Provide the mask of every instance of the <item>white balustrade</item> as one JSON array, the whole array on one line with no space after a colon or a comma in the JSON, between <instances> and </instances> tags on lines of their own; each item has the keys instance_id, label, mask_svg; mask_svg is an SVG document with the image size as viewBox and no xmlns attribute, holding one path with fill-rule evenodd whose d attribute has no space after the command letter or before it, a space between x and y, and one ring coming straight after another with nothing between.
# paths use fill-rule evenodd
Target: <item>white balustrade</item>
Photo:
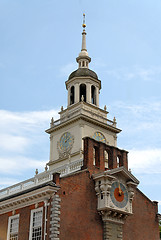
<instances>
[{"instance_id":1,"label":"white balustrade","mask_svg":"<svg viewBox=\"0 0 161 240\"><path fill-rule=\"evenodd\" d=\"M80 170L83 165L83 159L79 159L81 160L76 161L61 167L57 169L55 169L51 171L46 171L39 174L34 177L19 183L11 186L4 189L0 190L0 199L2 199L10 196L23 191L47 182L52 181L52 175L57 172L60 173L60 176L64 176L75 171Z\"/></svg>"}]
</instances>

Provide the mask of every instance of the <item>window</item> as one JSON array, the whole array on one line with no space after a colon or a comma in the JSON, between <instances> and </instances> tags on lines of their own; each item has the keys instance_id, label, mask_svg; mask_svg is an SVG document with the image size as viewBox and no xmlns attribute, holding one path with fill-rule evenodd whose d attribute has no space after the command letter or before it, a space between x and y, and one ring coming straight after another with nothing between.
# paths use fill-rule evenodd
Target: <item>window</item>
<instances>
[{"instance_id":1,"label":"window","mask_svg":"<svg viewBox=\"0 0 161 240\"><path fill-rule=\"evenodd\" d=\"M120 167L120 160L118 156L117 157L117 167Z\"/></svg>"},{"instance_id":2,"label":"window","mask_svg":"<svg viewBox=\"0 0 161 240\"><path fill-rule=\"evenodd\" d=\"M70 104L71 106L74 102L74 96L75 98L74 90L74 86L71 87L70 98Z\"/></svg>"},{"instance_id":3,"label":"window","mask_svg":"<svg viewBox=\"0 0 161 240\"><path fill-rule=\"evenodd\" d=\"M97 167L100 167L99 154L99 148L97 147L93 147L93 165Z\"/></svg>"},{"instance_id":4,"label":"window","mask_svg":"<svg viewBox=\"0 0 161 240\"><path fill-rule=\"evenodd\" d=\"M108 158L108 153L105 149L104 153L105 159L105 167L106 169L109 168L108 161L109 156Z\"/></svg>"},{"instance_id":5,"label":"window","mask_svg":"<svg viewBox=\"0 0 161 240\"><path fill-rule=\"evenodd\" d=\"M8 227L8 231L7 240L18 240L18 236L19 224L19 214L17 214L17 215L9 217Z\"/></svg>"},{"instance_id":6,"label":"window","mask_svg":"<svg viewBox=\"0 0 161 240\"><path fill-rule=\"evenodd\" d=\"M96 91L95 86L92 85L91 88L91 94L92 104L95 104L96 106Z\"/></svg>"},{"instance_id":7,"label":"window","mask_svg":"<svg viewBox=\"0 0 161 240\"><path fill-rule=\"evenodd\" d=\"M39 209L35 209L31 211L30 226L30 235L29 240L42 240L42 224L43 212L43 208L37 208Z\"/></svg>"},{"instance_id":8,"label":"window","mask_svg":"<svg viewBox=\"0 0 161 240\"><path fill-rule=\"evenodd\" d=\"M96 163L96 159L95 152L95 148L93 148L93 164L95 167Z\"/></svg>"},{"instance_id":9,"label":"window","mask_svg":"<svg viewBox=\"0 0 161 240\"><path fill-rule=\"evenodd\" d=\"M86 101L86 85L85 84L81 84L80 87L80 102L82 98L83 95L84 101L85 103Z\"/></svg>"}]
</instances>

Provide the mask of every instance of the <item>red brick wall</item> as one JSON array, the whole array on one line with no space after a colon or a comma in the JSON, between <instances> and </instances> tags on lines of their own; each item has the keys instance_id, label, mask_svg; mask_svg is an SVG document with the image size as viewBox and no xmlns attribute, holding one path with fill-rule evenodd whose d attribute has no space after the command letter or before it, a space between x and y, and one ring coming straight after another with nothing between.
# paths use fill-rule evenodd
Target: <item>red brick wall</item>
<instances>
[{"instance_id":1,"label":"red brick wall","mask_svg":"<svg viewBox=\"0 0 161 240\"><path fill-rule=\"evenodd\" d=\"M29 233L30 223L30 219L31 207L27 207L20 209L20 210L19 214L20 212L19 227L19 239L20 239L24 240L29 238Z\"/></svg>"},{"instance_id":2,"label":"red brick wall","mask_svg":"<svg viewBox=\"0 0 161 240\"><path fill-rule=\"evenodd\" d=\"M82 169L89 168L87 169L91 169L93 166L93 148L96 148L98 152L96 155L96 167L103 171L105 170L105 159L104 152L105 150L108 154L108 159L109 169L117 168L117 158L119 158L119 167L124 166L128 171L128 152L112 146L107 145L104 143L96 141L95 140L88 137L84 138L84 161L83 165L84 165ZM97 154L99 159L97 162Z\"/></svg>"},{"instance_id":3,"label":"red brick wall","mask_svg":"<svg viewBox=\"0 0 161 240\"><path fill-rule=\"evenodd\" d=\"M7 234L8 220L8 214L2 214L4 215L0 215L0 240L6 240L7 238Z\"/></svg>"},{"instance_id":4,"label":"red brick wall","mask_svg":"<svg viewBox=\"0 0 161 240\"><path fill-rule=\"evenodd\" d=\"M72 175L60 178L60 184L61 188L58 193L61 198L60 231L60 240L103 240L103 228L101 216L97 213L97 201L94 182L91 177L92 171L89 174L88 170L84 170L79 172ZM158 222L156 217L157 211L157 205L151 201L137 189L136 189L133 202L133 215L128 217L125 222L123 226L123 240L159 240L159 235ZM28 239L29 235L30 219L30 215L31 209L34 209L34 205L30 206L16 210L16 214L19 213L20 217L19 240L24 240ZM0 216L0 240L6 240L7 234L8 221L8 217L13 214L10 212ZM49 240L50 216L50 207L48 207L48 220L47 224L48 232L47 240ZM39 207L44 204L42 202Z\"/></svg>"},{"instance_id":5,"label":"red brick wall","mask_svg":"<svg viewBox=\"0 0 161 240\"><path fill-rule=\"evenodd\" d=\"M60 184L61 188L59 194L61 198L60 231L60 240L69 240L73 239L78 240L94 240L92 239L103 240L103 227L101 218L97 211L97 203L96 194L94 188L94 182L90 176L92 175L88 173L89 172L84 170L82 173L74 174L72 176L66 177L60 179ZM133 215L128 217L125 222L123 226L123 240L159 240L159 233L158 222L156 217L157 211L157 205L152 202L143 194L138 190L136 190L135 195L133 202Z\"/></svg>"},{"instance_id":6,"label":"red brick wall","mask_svg":"<svg viewBox=\"0 0 161 240\"><path fill-rule=\"evenodd\" d=\"M159 228L158 221L156 215L158 211L157 206L157 205L149 200L140 190L136 189L133 201L133 215L128 217L123 227L123 239L126 240L159 240Z\"/></svg>"},{"instance_id":7,"label":"red brick wall","mask_svg":"<svg viewBox=\"0 0 161 240\"><path fill-rule=\"evenodd\" d=\"M29 205L31 206L24 207L16 210L15 214L20 214L19 223L19 234L18 236L20 240L25 240L29 239L30 224L30 220L31 210L34 209L35 209L35 205ZM9 217L12 216L12 212L9 212L2 215L0 215L0 240L5 240L7 239L8 221ZM43 202L41 202L40 204L39 202L39 207L43 206ZM49 228L49 224L48 227ZM48 230L49 233L49 229Z\"/></svg>"},{"instance_id":8,"label":"red brick wall","mask_svg":"<svg viewBox=\"0 0 161 240\"><path fill-rule=\"evenodd\" d=\"M59 192L59 196L61 197L61 210L60 219L61 217L60 226L60 240L95 240L93 239L102 240L103 238L103 232L101 216L97 213L97 201L95 191L94 181L90 177L89 171L83 171L83 172L66 177L60 179L60 184L61 188Z\"/></svg>"}]
</instances>

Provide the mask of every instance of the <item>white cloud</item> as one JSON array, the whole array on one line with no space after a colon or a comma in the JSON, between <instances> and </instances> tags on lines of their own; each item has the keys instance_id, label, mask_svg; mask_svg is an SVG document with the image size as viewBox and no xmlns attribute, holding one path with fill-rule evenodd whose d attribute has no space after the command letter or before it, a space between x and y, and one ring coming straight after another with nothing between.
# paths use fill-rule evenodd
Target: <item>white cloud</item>
<instances>
[{"instance_id":1,"label":"white cloud","mask_svg":"<svg viewBox=\"0 0 161 240\"><path fill-rule=\"evenodd\" d=\"M152 66L145 68L146 67L136 66L131 66L131 69L129 66L128 68L124 67L119 68L115 69L110 69L106 71L107 74L116 78L116 79L120 79L126 81L130 80L134 80L134 78L136 82L136 80L149 81L159 81L161 76L161 67L160 65L158 66Z\"/></svg>"},{"instance_id":2,"label":"white cloud","mask_svg":"<svg viewBox=\"0 0 161 240\"><path fill-rule=\"evenodd\" d=\"M17 175L22 176L23 173L32 172L32 177L36 168L42 171L45 165L48 161L48 153L46 156L46 151L49 150L49 141L48 136L44 134L44 130L49 127L51 117L54 117L55 121L58 117L57 110L26 112L15 112L0 110L0 167L1 177L6 175L10 175L11 179L16 177Z\"/></svg>"},{"instance_id":3,"label":"white cloud","mask_svg":"<svg viewBox=\"0 0 161 240\"><path fill-rule=\"evenodd\" d=\"M137 174L146 174L144 173L151 174L161 174L161 137L157 137L161 135L161 101L157 100L152 100L151 99L144 101L140 102L137 104L133 104L122 102L116 102L111 104L111 108L114 112L118 113L117 119L119 128L123 129L122 133L118 137L118 147L122 147L129 151L129 167Z\"/></svg>"},{"instance_id":4,"label":"white cloud","mask_svg":"<svg viewBox=\"0 0 161 240\"><path fill-rule=\"evenodd\" d=\"M26 131L32 131L32 132L36 131L42 127L47 128L49 127L50 121L53 116L55 120L58 118L57 110L42 111L24 112L13 112L4 110L0 110L0 132L6 134L8 133L12 134L16 134L16 135L20 134L20 135Z\"/></svg>"},{"instance_id":5,"label":"white cloud","mask_svg":"<svg viewBox=\"0 0 161 240\"><path fill-rule=\"evenodd\" d=\"M42 170L44 168L47 161L47 159L43 161L44 160L31 159L33 158L23 156L23 155L15 155L12 157L8 157L0 158L0 172L4 174L10 174L21 175L24 171L34 169L40 169Z\"/></svg>"},{"instance_id":6,"label":"white cloud","mask_svg":"<svg viewBox=\"0 0 161 240\"><path fill-rule=\"evenodd\" d=\"M3 188L4 188L11 185L18 183L20 181L16 178L2 177L0 179L0 189Z\"/></svg>"},{"instance_id":7,"label":"white cloud","mask_svg":"<svg viewBox=\"0 0 161 240\"><path fill-rule=\"evenodd\" d=\"M134 173L145 173L143 174L149 173L147 174L161 173L161 149L155 149L137 150L132 149L130 150L129 151L129 168L130 168L136 172Z\"/></svg>"},{"instance_id":8,"label":"white cloud","mask_svg":"<svg viewBox=\"0 0 161 240\"><path fill-rule=\"evenodd\" d=\"M0 149L3 150L10 151L23 152L25 148L29 143L29 139L26 138L21 136L14 136L10 134L0 134L0 140L1 138L0 145Z\"/></svg>"},{"instance_id":9,"label":"white cloud","mask_svg":"<svg viewBox=\"0 0 161 240\"><path fill-rule=\"evenodd\" d=\"M56 118L58 118L57 110L42 111L24 112L13 112L4 110L0 110L0 126L6 125L11 126L13 126L14 123L19 124L39 124L39 123L41 124L47 121L50 121L50 119L52 116Z\"/></svg>"},{"instance_id":10,"label":"white cloud","mask_svg":"<svg viewBox=\"0 0 161 240\"><path fill-rule=\"evenodd\" d=\"M137 103L139 104L134 104L126 103L121 101L117 102L111 104L111 109L119 115L117 115L118 125L122 128L124 133L128 134L130 136L131 133L135 134L137 138L137 136L142 136L143 132L147 135L149 133L153 138L159 133L157 132L161 132L161 101L154 101L150 100L148 101L144 101ZM145 136L143 136L145 141Z\"/></svg>"}]
</instances>

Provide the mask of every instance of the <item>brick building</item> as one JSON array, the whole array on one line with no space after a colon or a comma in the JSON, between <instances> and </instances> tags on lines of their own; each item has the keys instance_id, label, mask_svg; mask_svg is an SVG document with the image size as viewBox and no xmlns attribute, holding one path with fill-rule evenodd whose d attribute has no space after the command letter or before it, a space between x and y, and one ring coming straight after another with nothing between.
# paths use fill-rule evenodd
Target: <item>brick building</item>
<instances>
[{"instance_id":1,"label":"brick building","mask_svg":"<svg viewBox=\"0 0 161 240\"><path fill-rule=\"evenodd\" d=\"M0 190L0 240L91 240L95 239L100 240L122 240L159 240L159 231L158 222L159 218L157 202L154 202L147 198L137 187L139 182L134 175L132 175L128 168L128 152L117 147L117 135L121 130L117 128L116 119L110 120L106 117L108 113L105 105L104 109L99 108L99 94L101 87L101 83L96 73L89 69L89 64L91 60L86 49L86 41L85 22L83 22L82 43L82 48L79 55L76 59L78 63L78 69L71 73L65 84L68 92L68 100L67 109L61 108L59 120L55 121L51 118L50 128L46 131L50 136L50 159L44 172L37 174L32 178L4 189Z\"/></svg>"}]
</instances>

